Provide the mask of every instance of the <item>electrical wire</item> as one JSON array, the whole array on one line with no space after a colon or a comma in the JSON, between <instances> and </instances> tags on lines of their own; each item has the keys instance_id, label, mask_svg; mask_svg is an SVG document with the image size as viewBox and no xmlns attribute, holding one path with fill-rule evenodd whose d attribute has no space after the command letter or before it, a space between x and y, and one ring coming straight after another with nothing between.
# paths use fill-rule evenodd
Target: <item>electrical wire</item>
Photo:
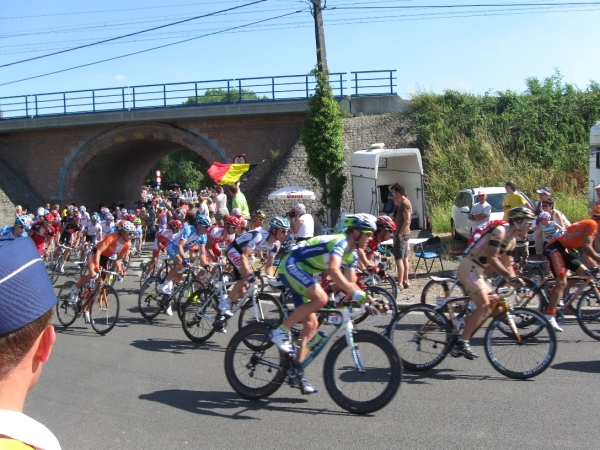
<instances>
[{"instance_id":1,"label":"electrical wire","mask_svg":"<svg viewBox=\"0 0 600 450\"><path fill-rule=\"evenodd\" d=\"M81 49L133 36L165 28L203 18L242 8L264 2L265 0L256 0L256 1L242 5L223 10L202 15L190 18L164 25L120 36L107 39L84 45L51 53L30 58L1 65L0 68L11 66L22 63L40 59Z\"/></svg>"},{"instance_id":2,"label":"electrical wire","mask_svg":"<svg viewBox=\"0 0 600 450\"><path fill-rule=\"evenodd\" d=\"M229 31L277 19L299 13L305 10L299 10L293 12L253 22L245 25L241 25L191 38L180 41L159 46L151 48L101 60L72 67L25 78L4 83L0 83L0 86L3 86L29 80L43 77L55 74L73 70L110 61L159 49L206 37L223 33Z\"/></svg>"}]
</instances>

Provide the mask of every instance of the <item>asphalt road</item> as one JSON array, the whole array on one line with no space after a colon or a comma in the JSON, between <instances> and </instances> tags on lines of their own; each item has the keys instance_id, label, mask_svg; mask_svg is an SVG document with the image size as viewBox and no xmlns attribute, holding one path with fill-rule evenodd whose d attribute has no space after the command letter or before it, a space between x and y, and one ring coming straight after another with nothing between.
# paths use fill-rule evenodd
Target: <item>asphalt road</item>
<instances>
[{"instance_id":1,"label":"asphalt road","mask_svg":"<svg viewBox=\"0 0 600 450\"><path fill-rule=\"evenodd\" d=\"M322 382L322 355L306 370L306 377L322 392L303 397L298 390L284 385L268 400L248 401L238 396L227 383L223 369L224 349L237 327L232 322L227 335L216 334L205 344L194 344L186 339L177 317L160 316L151 323L146 322L137 311L138 271L133 269L123 283L116 285L121 299L121 315L115 328L105 336L99 336L80 318L67 330L56 321L57 341L39 382L27 398L25 413L51 428L65 449L178 448L359 448L462 449L551 448L597 448L600 358L600 343L586 336L574 320L569 320L559 338L558 353L551 367L537 378L526 381L511 380L497 373L485 358L480 339L474 338L472 344L481 357L474 361L448 358L430 372L418 373L405 371L402 385L395 398L385 409L368 416L354 416L339 408L329 397ZM59 284L69 279L61 276Z\"/></svg>"}]
</instances>

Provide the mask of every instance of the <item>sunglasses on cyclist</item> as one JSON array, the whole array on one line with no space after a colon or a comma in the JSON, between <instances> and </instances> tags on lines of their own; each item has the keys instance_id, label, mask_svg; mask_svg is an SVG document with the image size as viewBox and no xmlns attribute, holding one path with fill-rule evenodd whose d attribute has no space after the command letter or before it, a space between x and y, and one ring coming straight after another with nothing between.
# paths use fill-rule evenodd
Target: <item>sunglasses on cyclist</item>
<instances>
[{"instance_id":1,"label":"sunglasses on cyclist","mask_svg":"<svg viewBox=\"0 0 600 450\"><path fill-rule=\"evenodd\" d=\"M369 236L373 236L374 232L373 231L365 230L361 230L361 233L364 235Z\"/></svg>"}]
</instances>

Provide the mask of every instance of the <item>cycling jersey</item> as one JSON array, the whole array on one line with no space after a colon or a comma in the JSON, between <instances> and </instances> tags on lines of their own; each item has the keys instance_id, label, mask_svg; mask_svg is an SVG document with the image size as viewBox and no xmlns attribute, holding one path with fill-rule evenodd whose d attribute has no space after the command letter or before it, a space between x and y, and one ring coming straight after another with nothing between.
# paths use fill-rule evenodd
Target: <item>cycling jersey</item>
<instances>
[{"instance_id":1,"label":"cycling jersey","mask_svg":"<svg viewBox=\"0 0 600 450\"><path fill-rule=\"evenodd\" d=\"M238 236L230 245L230 247L234 247L241 252L247 247L267 253L268 253L268 256L274 256L279 252L280 242L277 240L271 243L267 243L270 235L269 231L261 229L257 230L248 231Z\"/></svg>"},{"instance_id":2,"label":"cycling jersey","mask_svg":"<svg viewBox=\"0 0 600 450\"><path fill-rule=\"evenodd\" d=\"M94 224L91 222L84 227L84 229L86 236L96 236L102 233L103 230L101 225L98 223Z\"/></svg>"},{"instance_id":3,"label":"cycling jersey","mask_svg":"<svg viewBox=\"0 0 600 450\"><path fill-rule=\"evenodd\" d=\"M37 248L40 255L42 254L46 238L54 236L54 228L52 227L44 228L44 222L40 221L34 223L31 227L30 231L32 232L31 236Z\"/></svg>"},{"instance_id":4,"label":"cycling jersey","mask_svg":"<svg viewBox=\"0 0 600 450\"><path fill-rule=\"evenodd\" d=\"M586 219L575 223L567 227L562 235L551 240L548 244L549 245L555 242L560 242L565 249L575 249L581 247L586 236L589 236L593 239L596 235L598 226L596 221L591 219Z\"/></svg>"},{"instance_id":5,"label":"cycling jersey","mask_svg":"<svg viewBox=\"0 0 600 450\"><path fill-rule=\"evenodd\" d=\"M106 257L110 257L114 255L118 255L118 257L125 257L130 246L130 241L122 240L120 234L121 233L110 233L107 237L100 242L108 245L107 249L100 254Z\"/></svg>"},{"instance_id":6,"label":"cycling jersey","mask_svg":"<svg viewBox=\"0 0 600 450\"><path fill-rule=\"evenodd\" d=\"M365 248L365 253L368 254L376 252L379 246L379 243L375 237L375 235L369 242Z\"/></svg>"},{"instance_id":7,"label":"cycling jersey","mask_svg":"<svg viewBox=\"0 0 600 450\"><path fill-rule=\"evenodd\" d=\"M235 234L225 235L225 226L211 226L208 230L208 240L210 243L212 252L216 256L220 255L221 252L218 245L219 243L223 243L227 245L231 244L235 238Z\"/></svg>"},{"instance_id":8,"label":"cycling jersey","mask_svg":"<svg viewBox=\"0 0 600 450\"><path fill-rule=\"evenodd\" d=\"M88 212L87 211L82 213L81 214L81 224L84 229L90 222L91 224L91 218Z\"/></svg>"},{"instance_id":9,"label":"cycling jersey","mask_svg":"<svg viewBox=\"0 0 600 450\"><path fill-rule=\"evenodd\" d=\"M178 248L180 241L184 241L183 251L186 252L195 244L201 245L205 245L207 241L207 235L205 234L197 235L196 227L186 224L183 229L172 237L166 247L166 250L171 259L172 259L180 253Z\"/></svg>"},{"instance_id":10,"label":"cycling jersey","mask_svg":"<svg viewBox=\"0 0 600 450\"><path fill-rule=\"evenodd\" d=\"M153 256L157 256L159 253L161 247L166 247L170 240L174 236L172 230L167 228L168 229L161 230L156 234L153 246Z\"/></svg>"},{"instance_id":11,"label":"cycling jersey","mask_svg":"<svg viewBox=\"0 0 600 450\"><path fill-rule=\"evenodd\" d=\"M80 232L84 229L83 228L80 224L75 223L74 221L69 219L63 224L63 232L69 233L71 234L76 232Z\"/></svg>"},{"instance_id":12,"label":"cycling jersey","mask_svg":"<svg viewBox=\"0 0 600 450\"><path fill-rule=\"evenodd\" d=\"M329 267L332 256L340 257L343 265L348 268L355 268L358 260L357 250L349 251L346 234L334 234L336 235L320 236L314 237L307 240L305 246L297 248L284 257L280 265L280 279L291 291L294 304L298 306L308 300L305 293L309 287L317 283L313 274L326 271Z\"/></svg>"},{"instance_id":13,"label":"cycling jersey","mask_svg":"<svg viewBox=\"0 0 600 450\"><path fill-rule=\"evenodd\" d=\"M101 223L102 231L103 235L107 235L111 232L110 230L114 228L114 221L110 221L104 220Z\"/></svg>"}]
</instances>

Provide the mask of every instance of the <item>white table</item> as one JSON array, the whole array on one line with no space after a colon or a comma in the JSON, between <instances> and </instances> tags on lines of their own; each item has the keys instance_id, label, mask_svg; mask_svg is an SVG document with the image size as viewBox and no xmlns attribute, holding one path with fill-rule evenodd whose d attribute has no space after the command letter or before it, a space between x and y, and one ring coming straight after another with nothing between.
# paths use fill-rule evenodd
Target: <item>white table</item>
<instances>
[{"instance_id":1,"label":"white table","mask_svg":"<svg viewBox=\"0 0 600 450\"><path fill-rule=\"evenodd\" d=\"M422 243L428 240L430 238L411 238L408 240L409 248L414 245ZM380 245L393 247L393 238L388 240L380 243Z\"/></svg>"}]
</instances>

